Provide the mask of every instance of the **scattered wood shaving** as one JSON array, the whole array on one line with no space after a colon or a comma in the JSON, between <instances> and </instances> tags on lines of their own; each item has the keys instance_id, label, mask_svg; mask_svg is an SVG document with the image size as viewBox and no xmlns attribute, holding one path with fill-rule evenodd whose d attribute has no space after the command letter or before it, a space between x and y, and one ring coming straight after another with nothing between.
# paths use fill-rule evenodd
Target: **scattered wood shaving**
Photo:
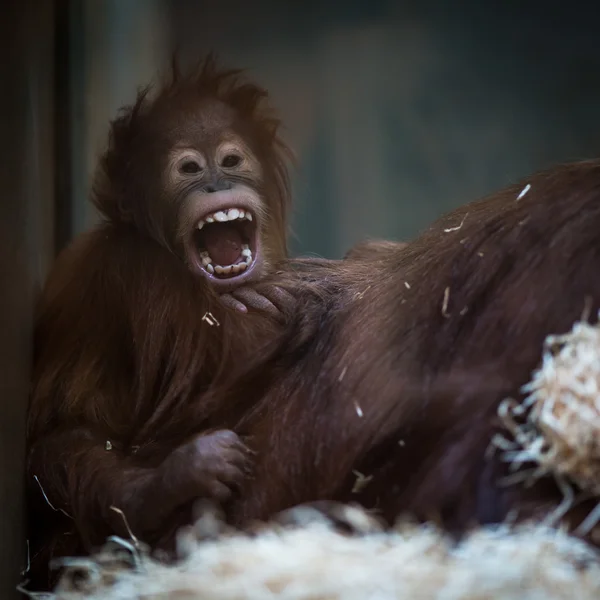
<instances>
[{"instance_id":1,"label":"scattered wood shaving","mask_svg":"<svg viewBox=\"0 0 600 600\"><path fill-rule=\"evenodd\" d=\"M71 514L70 516L66 511L61 508L56 508L50 501L37 475L34 475L33 477L37 483L46 502L51 509L56 512L60 512L72 520Z\"/></svg>"},{"instance_id":2,"label":"scattered wood shaving","mask_svg":"<svg viewBox=\"0 0 600 600\"><path fill-rule=\"evenodd\" d=\"M447 318L451 315L447 312L449 300L450 292L450 287L446 287L444 293L442 308L442 315Z\"/></svg>"},{"instance_id":3,"label":"scattered wood shaving","mask_svg":"<svg viewBox=\"0 0 600 600\"><path fill-rule=\"evenodd\" d=\"M345 366L342 370L338 378L338 381L341 382L344 378L347 371L347 366Z\"/></svg>"},{"instance_id":4,"label":"scattered wood shaving","mask_svg":"<svg viewBox=\"0 0 600 600\"><path fill-rule=\"evenodd\" d=\"M524 197L529 191L531 189L531 185L529 184L527 184L520 193L517 198L517 202L518 201Z\"/></svg>"},{"instance_id":5,"label":"scattered wood shaving","mask_svg":"<svg viewBox=\"0 0 600 600\"><path fill-rule=\"evenodd\" d=\"M457 226L444 229L444 232L448 233L460 230L464 224L465 221L468 215L468 213L466 213L463 218L460 224Z\"/></svg>"},{"instance_id":6,"label":"scattered wood shaving","mask_svg":"<svg viewBox=\"0 0 600 600\"><path fill-rule=\"evenodd\" d=\"M109 440L107 440L105 445L105 449L108 451L112 450L113 447L111 441Z\"/></svg>"},{"instance_id":7,"label":"scattered wood shaving","mask_svg":"<svg viewBox=\"0 0 600 600\"><path fill-rule=\"evenodd\" d=\"M124 524L129 535L131 540L137 549L141 549L141 545L139 540L134 534L129 525L127 518L122 510L114 506L110 506L110 510L118 514L122 517Z\"/></svg>"},{"instance_id":8,"label":"scattered wood shaving","mask_svg":"<svg viewBox=\"0 0 600 600\"><path fill-rule=\"evenodd\" d=\"M468 306L465 306L460 312L459 314L462 316L466 315L468 311Z\"/></svg>"},{"instance_id":9,"label":"scattered wood shaving","mask_svg":"<svg viewBox=\"0 0 600 600\"><path fill-rule=\"evenodd\" d=\"M364 415L362 408L355 402L354 404L357 415L362 418Z\"/></svg>"},{"instance_id":10,"label":"scattered wood shaving","mask_svg":"<svg viewBox=\"0 0 600 600\"><path fill-rule=\"evenodd\" d=\"M25 568L20 572L21 576L23 576L29 572L31 567L30 554L30 544L29 539L26 539L26 564Z\"/></svg>"},{"instance_id":11,"label":"scattered wood shaving","mask_svg":"<svg viewBox=\"0 0 600 600\"><path fill-rule=\"evenodd\" d=\"M358 293L355 295L355 299L362 299L366 293L371 287L371 285L368 285L363 291Z\"/></svg>"},{"instance_id":12,"label":"scattered wood shaving","mask_svg":"<svg viewBox=\"0 0 600 600\"><path fill-rule=\"evenodd\" d=\"M407 289L411 289L411 288L410 284L406 281L405 280L404 284Z\"/></svg>"},{"instance_id":13,"label":"scattered wood shaving","mask_svg":"<svg viewBox=\"0 0 600 600\"><path fill-rule=\"evenodd\" d=\"M210 312L206 312L202 318L202 320L207 322L210 326L220 326L220 324L218 320Z\"/></svg>"},{"instance_id":14,"label":"scattered wood shaving","mask_svg":"<svg viewBox=\"0 0 600 600\"><path fill-rule=\"evenodd\" d=\"M356 494L360 493L370 482L373 478L372 474L371 476L366 476L358 471L353 469L352 473L356 476L356 480L352 489L351 493Z\"/></svg>"}]
</instances>

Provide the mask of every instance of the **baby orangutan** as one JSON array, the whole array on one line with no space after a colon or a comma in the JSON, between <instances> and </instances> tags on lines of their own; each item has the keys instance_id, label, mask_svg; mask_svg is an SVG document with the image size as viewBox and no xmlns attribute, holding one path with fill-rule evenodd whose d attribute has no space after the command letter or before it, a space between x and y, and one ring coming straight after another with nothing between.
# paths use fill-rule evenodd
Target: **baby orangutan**
<instances>
[{"instance_id":1,"label":"baby orangutan","mask_svg":"<svg viewBox=\"0 0 600 600\"><path fill-rule=\"evenodd\" d=\"M235 493L251 468L250 453L240 437L211 418L216 406L202 400L212 385L227 379L281 329L276 318L284 314L292 297L260 280L285 256L289 191L286 148L277 135L278 123L264 104L266 91L240 79L238 71L221 71L210 57L195 73L184 76L174 67L172 80L153 93L147 88L112 124L108 147L100 162L92 198L104 220L98 227L76 239L60 256L50 274L39 305L36 324L34 377L27 424L27 481L29 493L31 576L38 588L47 586L47 561L54 556L87 552L111 534L128 535L123 514L136 534L150 542L160 537L168 520L202 497L225 503ZM189 406L194 408L193 432L188 429Z\"/></svg>"}]
</instances>

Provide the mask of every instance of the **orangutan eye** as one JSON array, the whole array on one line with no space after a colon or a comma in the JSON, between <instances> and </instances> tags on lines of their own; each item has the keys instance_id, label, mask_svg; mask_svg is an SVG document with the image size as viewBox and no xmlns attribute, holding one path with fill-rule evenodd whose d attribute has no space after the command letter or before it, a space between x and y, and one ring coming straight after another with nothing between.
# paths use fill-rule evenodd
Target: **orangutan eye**
<instances>
[{"instance_id":1,"label":"orangutan eye","mask_svg":"<svg viewBox=\"0 0 600 600\"><path fill-rule=\"evenodd\" d=\"M181 165L179 169L181 173L188 174L194 174L199 173L202 169L198 162L192 160L188 160Z\"/></svg>"},{"instance_id":2,"label":"orangutan eye","mask_svg":"<svg viewBox=\"0 0 600 600\"><path fill-rule=\"evenodd\" d=\"M226 168L231 168L235 167L239 165L242 159L239 156L232 154L225 156L223 160L222 161L221 165Z\"/></svg>"}]
</instances>

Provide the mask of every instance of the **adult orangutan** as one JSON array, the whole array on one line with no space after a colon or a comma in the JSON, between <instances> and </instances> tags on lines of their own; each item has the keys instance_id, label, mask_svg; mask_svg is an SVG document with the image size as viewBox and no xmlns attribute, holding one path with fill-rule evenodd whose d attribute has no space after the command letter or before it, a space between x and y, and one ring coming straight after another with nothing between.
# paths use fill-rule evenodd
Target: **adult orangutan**
<instances>
[{"instance_id":1,"label":"adult orangutan","mask_svg":"<svg viewBox=\"0 0 600 600\"><path fill-rule=\"evenodd\" d=\"M232 521L242 526L255 519L266 519L293 505L323 500L354 501L373 509L390 522L402 511L442 521L450 530L459 533L472 524L502 521L514 509L519 518L548 513L559 504L563 496L551 479L531 487L499 485L507 467L500 458L485 453L499 424L496 411L506 396L521 397L520 389L540 362L544 338L549 334L568 331L586 306L594 316L600 303L600 160L553 167L491 196L451 212L407 245L392 246L345 261L290 261L285 273L274 277L301 302L285 339L267 355L258 356L245 375L231 382L229 391L219 390L219 398L230 413L236 403L249 409L240 421L235 410L229 425L241 435L250 435L257 453L254 477L230 511ZM584 502L568 513L567 521L576 526L591 508Z\"/></svg>"}]
</instances>

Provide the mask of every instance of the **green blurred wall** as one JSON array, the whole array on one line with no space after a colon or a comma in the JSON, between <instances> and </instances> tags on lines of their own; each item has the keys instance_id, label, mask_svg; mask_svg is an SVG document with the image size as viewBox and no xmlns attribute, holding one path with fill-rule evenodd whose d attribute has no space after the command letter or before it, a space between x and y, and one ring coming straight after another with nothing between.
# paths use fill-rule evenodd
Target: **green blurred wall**
<instances>
[{"instance_id":1,"label":"green blurred wall","mask_svg":"<svg viewBox=\"0 0 600 600\"><path fill-rule=\"evenodd\" d=\"M88 149L104 140L108 118L118 104L131 100L136 86L146 81L176 47L188 61L213 48L230 65L245 67L270 90L286 124L286 136L299 155L298 169L295 173L294 251L336 257L364 236L408 239L442 212L555 162L597 155L600 129L595 110L600 101L600 45L596 34L599 9L585 4L577 11L560 4L545 3L543 13L531 3L501 2L393 2L384 0L325 2L274 2L167 0L87 1L85 65L87 82L82 83L86 98L87 160L90 169L96 157ZM77 198L77 230L90 223L93 216L83 206L85 180Z\"/></svg>"}]
</instances>

